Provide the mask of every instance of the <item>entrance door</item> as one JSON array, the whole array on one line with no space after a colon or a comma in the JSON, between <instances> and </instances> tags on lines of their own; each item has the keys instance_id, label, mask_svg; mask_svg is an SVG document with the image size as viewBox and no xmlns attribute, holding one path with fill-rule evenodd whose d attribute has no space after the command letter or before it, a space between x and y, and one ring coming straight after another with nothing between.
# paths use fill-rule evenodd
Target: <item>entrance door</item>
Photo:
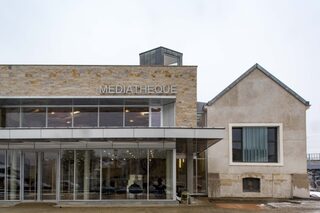
<instances>
[{"instance_id":1,"label":"entrance door","mask_svg":"<svg viewBox=\"0 0 320 213\"><path fill-rule=\"evenodd\" d=\"M39 176L40 184L40 194L39 192L40 197L38 197L38 200L56 200L57 185L56 180L57 182L57 169L58 153L56 152L40 152L40 157L39 155L40 163L39 161L40 171L40 178Z\"/></svg>"},{"instance_id":2,"label":"entrance door","mask_svg":"<svg viewBox=\"0 0 320 213\"><path fill-rule=\"evenodd\" d=\"M37 152L33 151L26 151L23 158L24 162L24 192L23 199L26 200L42 201L45 200L56 200L57 185L56 180L57 182L57 172L58 152L54 151L46 151L42 152L42 151Z\"/></svg>"}]
</instances>

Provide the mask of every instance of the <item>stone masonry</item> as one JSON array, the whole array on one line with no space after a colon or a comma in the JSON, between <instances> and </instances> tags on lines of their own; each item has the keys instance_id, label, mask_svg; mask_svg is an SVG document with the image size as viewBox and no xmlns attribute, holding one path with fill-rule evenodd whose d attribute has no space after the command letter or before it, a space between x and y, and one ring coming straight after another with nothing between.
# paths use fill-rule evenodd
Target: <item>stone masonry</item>
<instances>
[{"instance_id":1,"label":"stone masonry","mask_svg":"<svg viewBox=\"0 0 320 213\"><path fill-rule=\"evenodd\" d=\"M125 66L91 65L0 65L0 96L68 96L72 97L77 96L100 96L99 90L100 86L111 84L132 85L176 85L177 89L176 98L176 126L181 127L196 127L196 104L197 98L196 94L197 74L197 66L178 66L173 67L163 66Z\"/></svg>"}]
</instances>

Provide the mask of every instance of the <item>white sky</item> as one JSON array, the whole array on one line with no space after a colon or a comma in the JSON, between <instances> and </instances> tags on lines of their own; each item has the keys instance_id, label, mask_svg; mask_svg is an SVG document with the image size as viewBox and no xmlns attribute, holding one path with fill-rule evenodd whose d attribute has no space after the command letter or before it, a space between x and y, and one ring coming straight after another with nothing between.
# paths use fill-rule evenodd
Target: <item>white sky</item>
<instances>
[{"instance_id":1,"label":"white sky","mask_svg":"<svg viewBox=\"0 0 320 213\"><path fill-rule=\"evenodd\" d=\"M164 46L182 52L184 56L184 65L198 65L198 101L208 101L253 65L258 63L311 103L311 108L307 111L308 152L320 152L320 73L318 63L320 59L320 1L302 0L267 0L245 1L211 0L205 1L199 0L191 1L183 0L179 1L169 0L156 1L148 0L126 0L86 0L0 0L0 64L135 64L139 63L138 53L160 46Z\"/></svg>"}]
</instances>

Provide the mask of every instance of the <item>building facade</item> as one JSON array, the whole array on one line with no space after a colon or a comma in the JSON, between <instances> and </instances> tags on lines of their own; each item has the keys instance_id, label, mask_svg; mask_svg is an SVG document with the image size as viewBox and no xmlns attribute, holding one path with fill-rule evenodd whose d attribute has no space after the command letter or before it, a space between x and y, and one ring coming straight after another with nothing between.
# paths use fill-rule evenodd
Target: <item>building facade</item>
<instances>
[{"instance_id":1,"label":"building facade","mask_svg":"<svg viewBox=\"0 0 320 213\"><path fill-rule=\"evenodd\" d=\"M224 127L226 131L223 140L213 147L209 148L208 166L209 187L208 192L210 197L272 197L276 198L309 197L309 187L307 175L306 142L306 113L309 103L259 65L256 64L241 76L227 88L206 104L205 109L207 126L215 126Z\"/></svg>"},{"instance_id":2,"label":"building facade","mask_svg":"<svg viewBox=\"0 0 320 213\"><path fill-rule=\"evenodd\" d=\"M292 91L270 77L264 69L257 65L235 84L208 103L197 103L197 66L182 66L182 53L160 47L140 54L140 66L76 65L0 65L0 169L0 200L7 202L86 202L90 201L109 202L119 201L128 202L175 202L183 190L195 195L207 195L211 197L282 197L305 196L306 161L305 156L306 148L305 111L309 104ZM260 139L244 138L245 131L251 131L252 135L261 130ZM256 143L260 144L255 153L247 154L249 149L241 148L246 144L251 147ZM250 190L245 192L243 185ZM265 145L269 148L260 148Z\"/></svg>"}]
</instances>

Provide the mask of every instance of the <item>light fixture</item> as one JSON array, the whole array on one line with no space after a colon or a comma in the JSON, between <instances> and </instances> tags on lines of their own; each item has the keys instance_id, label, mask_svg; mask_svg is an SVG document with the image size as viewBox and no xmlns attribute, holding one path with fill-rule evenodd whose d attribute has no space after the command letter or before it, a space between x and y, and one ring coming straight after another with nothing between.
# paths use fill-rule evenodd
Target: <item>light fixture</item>
<instances>
[{"instance_id":1,"label":"light fixture","mask_svg":"<svg viewBox=\"0 0 320 213\"><path fill-rule=\"evenodd\" d=\"M52 115L56 114L54 113L56 112L51 112Z\"/></svg>"},{"instance_id":2,"label":"light fixture","mask_svg":"<svg viewBox=\"0 0 320 213\"><path fill-rule=\"evenodd\" d=\"M74 111L73 114L79 114L81 112L79 111Z\"/></svg>"},{"instance_id":3,"label":"light fixture","mask_svg":"<svg viewBox=\"0 0 320 213\"><path fill-rule=\"evenodd\" d=\"M65 123L69 124L72 122L68 121Z\"/></svg>"},{"instance_id":4,"label":"light fixture","mask_svg":"<svg viewBox=\"0 0 320 213\"><path fill-rule=\"evenodd\" d=\"M133 120L129 120L130 123L135 122Z\"/></svg>"},{"instance_id":5,"label":"light fixture","mask_svg":"<svg viewBox=\"0 0 320 213\"><path fill-rule=\"evenodd\" d=\"M179 169L183 168L182 167L182 163L180 158L178 162L179 166Z\"/></svg>"},{"instance_id":6,"label":"light fixture","mask_svg":"<svg viewBox=\"0 0 320 213\"><path fill-rule=\"evenodd\" d=\"M130 112L127 108L125 111L126 112Z\"/></svg>"}]
</instances>

